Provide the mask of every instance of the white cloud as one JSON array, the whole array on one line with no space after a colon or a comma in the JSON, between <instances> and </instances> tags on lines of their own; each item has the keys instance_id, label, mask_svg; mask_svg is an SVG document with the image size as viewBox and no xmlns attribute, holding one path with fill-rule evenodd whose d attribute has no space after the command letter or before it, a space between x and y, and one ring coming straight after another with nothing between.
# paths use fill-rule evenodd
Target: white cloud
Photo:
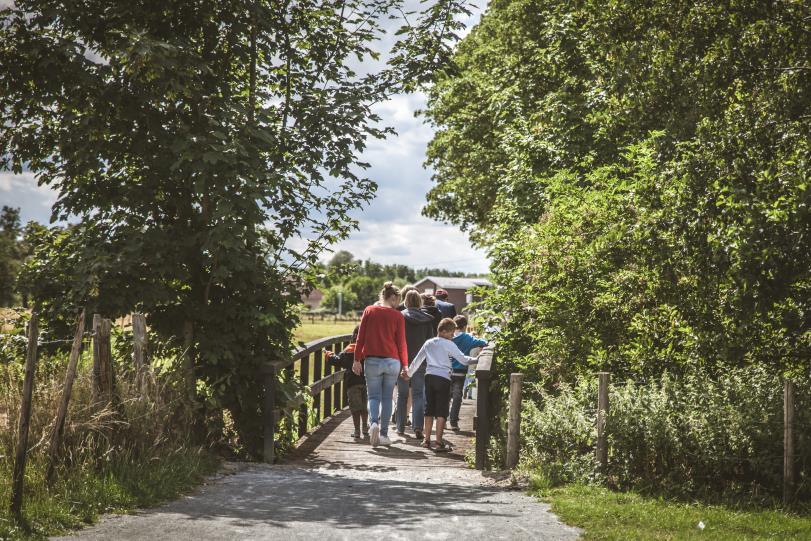
<instances>
[{"instance_id":1,"label":"white cloud","mask_svg":"<svg viewBox=\"0 0 811 541\"><path fill-rule=\"evenodd\" d=\"M57 196L56 192L47 186L39 186L33 173L27 172L18 175L7 172L0 172L0 205L7 205L13 207L20 207L23 222L31 220L48 223L51 212L51 207L56 200Z\"/></svg>"},{"instance_id":2,"label":"white cloud","mask_svg":"<svg viewBox=\"0 0 811 541\"><path fill-rule=\"evenodd\" d=\"M472 248L465 234L456 228L437 223L422 217L417 217L407 221L401 221L395 218L389 221L361 221L360 229L347 240L339 244L336 249L348 250L360 259L370 259L382 263L398 263L417 268L429 267L476 273L488 273L489 263L483 251Z\"/></svg>"}]
</instances>

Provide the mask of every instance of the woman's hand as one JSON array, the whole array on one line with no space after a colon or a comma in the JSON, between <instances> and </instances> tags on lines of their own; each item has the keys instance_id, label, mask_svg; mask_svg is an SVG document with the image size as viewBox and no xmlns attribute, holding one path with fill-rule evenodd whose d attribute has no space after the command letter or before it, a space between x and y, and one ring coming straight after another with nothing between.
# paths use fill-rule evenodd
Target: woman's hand
<instances>
[{"instance_id":1,"label":"woman's hand","mask_svg":"<svg viewBox=\"0 0 811 541\"><path fill-rule=\"evenodd\" d=\"M410 379L408 373L408 371L406 367L403 367L401 370L401 374L400 374L403 379L403 380L407 381Z\"/></svg>"},{"instance_id":2,"label":"woman's hand","mask_svg":"<svg viewBox=\"0 0 811 541\"><path fill-rule=\"evenodd\" d=\"M360 376L362 372L362 366L359 360L354 360L352 367L352 372L359 376Z\"/></svg>"}]
</instances>

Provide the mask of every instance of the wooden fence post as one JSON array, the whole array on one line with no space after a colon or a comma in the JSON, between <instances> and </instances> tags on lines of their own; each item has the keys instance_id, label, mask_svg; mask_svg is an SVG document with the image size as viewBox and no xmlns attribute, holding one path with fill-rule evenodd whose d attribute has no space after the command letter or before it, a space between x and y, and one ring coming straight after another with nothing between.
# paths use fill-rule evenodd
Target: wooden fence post
<instances>
[{"instance_id":1,"label":"wooden fence post","mask_svg":"<svg viewBox=\"0 0 811 541\"><path fill-rule=\"evenodd\" d=\"M784 456L783 489L783 502L787 507L793 503L795 490L795 474L796 470L795 466L794 447L794 422L795 418L794 395L795 387L792 381L786 380L784 383Z\"/></svg>"},{"instance_id":2,"label":"wooden fence post","mask_svg":"<svg viewBox=\"0 0 811 541\"><path fill-rule=\"evenodd\" d=\"M310 355L307 355L300 360L300 369L299 374L301 387L307 389L309 388L310 380ZM308 432L308 409L306 401L299 407L298 433L298 437L301 438Z\"/></svg>"},{"instance_id":3,"label":"wooden fence post","mask_svg":"<svg viewBox=\"0 0 811 541\"><path fill-rule=\"evenodd\" d=\"M186 320L183 325L183 341L184 345L183 368L185 386L188 403L193 406L197 402L195 360L193 352L194 340L194 326L192 321Z\"/></svg>"},{"instance_id":4,"label":"wooden fence post","mask_svg":"<svg viewBox=\"0 0 811 541\"><path fill-rule=\"evenodd\" d=\"M85 318L85 311L83 308L77 318L76 325L76 330L70 354L63 391L56 415L53 429L51 433L48 456L49 454L49 459L46 474L46 480L49 486L52 482L64 428L65 420L72 391L72 387L76 377L78 361L80 356L84 332Z\"/></svg>"},{"instance_id":5,"label":"wooden fence post","mask_svg":"<svg viewBox=\"0 0 811 541\"><path fill-rule=\"evenodd\" d=\"M510 378L509 401L508 432L506 460L506 468L509 469L515 468L518 463L519 458L520 436L521 404L522 397L521 393L523 374L519 373L511 373Z\"/></svg>"},{"instance_id":6,"label":"wooden fence post","mask_svg":"<svg viewBox=\"0 0 811 541\"><path fill-rule=\"evenodd\" d=\"M609 408L609 392L610 374L607 372L598 372L598 397L597 418L596 422L597 426L597 435L596 458L602 470L606 470L608 459L608 454L607 435L606 431Z\"/></svg>"},{"instance_id":7,"label":"wooden fence post","mask_svg":"<svg viewBox=\"0 0 811 541\"><path fill-rule=\"evenodd\" d=\"M24 476L28 447L28 436L32 405L32 398L37 359L38 333L38 314L35 309L28 324L28 339L22 400L20 409L19 428L12 482L12 495L10 507L11 514L18 523L22 523L22 511L24 480Z\"/></svg>"},{"instance_id":8,"label":"wooden fence post","mask_svg":"<svg viewBox=\"0 0 811 541\"><path fill-rule=\"evenodd\" d=\"M92 399L94 403L100 401L101 378L99 337L102 318L100 314L94 314L92 321L93 357L92 380Z\"/></svg>"},{"instance_id":9,"label":"wooden fence post","mask_svg":"<svg viewBox=\"0 0 811 541\"><path fill-rule=\"evenodd\" d=\"M112 401L113 395L114 380L112 364L110 339L111 323L109 319L102 318L99 314L94 314L93 319L93 377L94 383L93 387L94 401L108 403Z\"/></svg>"},{"instance_id":10,"label":"wooden fence post","mask_svg":"<svg viewBox=\"0 0 811 541\"><path fill-rule=\"evenodd\" d=\"M319 381L322 377L322 371L323 351L320 349L314 352L313 382ZM315 425L319 424L322 418L321 411L321 399L322 393L320 389L313 397L313 408L315 417L314 420Z\"/></svg>"},{"instance_id":11,"label":"wooden fence post","mask_svg":"<svg viewBox=\"0 0 811 541\"><path fill-rule=\"evenodd\" d=\"M271 464L274 462L275 424L275 400L276 366L272 363L268 363L262 368L264 387L264 428L263 457L265 462Z\"/></svg>"},{"instance_id":12,"label":"wooden fence post","mask_svg":"<svg viewBox=\"0 0 811 541\"><path fill-rule=\"evenodd\" d=\"M145 315L138 313L131 314L133 337L133 361L136 374L136 381L140 381L143 377L145 368L148 362L147 356L148 348L148 338L146 326Z\"/></svg>"}]
</instances>

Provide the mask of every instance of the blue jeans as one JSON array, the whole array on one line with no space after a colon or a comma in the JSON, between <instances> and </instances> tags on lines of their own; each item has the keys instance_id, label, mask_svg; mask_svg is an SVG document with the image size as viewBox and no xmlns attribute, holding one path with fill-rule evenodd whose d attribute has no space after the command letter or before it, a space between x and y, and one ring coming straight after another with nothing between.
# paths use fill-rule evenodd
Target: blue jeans
<instances>
[{"instance_id":1,"label":"blue jeans","mask_svg":"<svg viewBox=\"0 0 811 541\"><path fill-rule=\"evenodd\" d=\"M410 384L412 399L412 429L422 431L424 422L425 400L425 392L424 388L425 376L425 368L423 365L410 379ZM407 403L409 387L409 383L400 378L397 383L398 387L397 416L397 429L398 433L404 432L407 413Z\"/></svg>"},{"instance_id":2,"label":"blue jeans","mask_svg":"<svg viewBox=\"0 0 811 541\"><path fill-rule=\"evenodd\" d=\"M393 391L401 369L401 364L399 360L391 358L369 357L364 360L364 370L366 379L369 407L369 419L370 425L376 423L380 424L380 436L387 436L392 410Z\"/></svg>"}]
</instances>

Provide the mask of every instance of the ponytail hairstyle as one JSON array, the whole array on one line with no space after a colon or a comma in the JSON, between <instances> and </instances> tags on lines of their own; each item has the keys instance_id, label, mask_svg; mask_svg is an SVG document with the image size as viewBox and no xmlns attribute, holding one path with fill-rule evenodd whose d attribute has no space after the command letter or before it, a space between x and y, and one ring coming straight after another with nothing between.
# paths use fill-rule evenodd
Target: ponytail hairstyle
<instances>
[{"instance_id":1,"label":"ponytail hairstyle","mask_svg":"<svg viewBox=\"0 0 811 541\"><path fill-rule=\"evenodd\" d=\"M417 290L409 290L405 296L404 303L406 308L420 308L422 304L422 298L420 294Z\"/></svg>"},{"instance_id":2,"label":"ponytail hairstyle","mask_svg":"<svg viewBox=\"0 0 811 541\"><path fill-rule=\"evenodd\" d=\"M381 303L385 303L385 301L393 296L397 296L399 298L400 293L398 288L390 281L384 283L383 288L380 292L379 296Z\"/></svg>"},{"instance_id":3,"label":"ponytail hairstyle","mask_svg":"<svg viewBox=\"0 0 811 541\"><path fill-rule=\"evenodd\" d=\"M407 296L410 291L417 291L416 287L412 285L405 285L400 291L401 300L404 304Z\"/></svg>"}]
</instances>

